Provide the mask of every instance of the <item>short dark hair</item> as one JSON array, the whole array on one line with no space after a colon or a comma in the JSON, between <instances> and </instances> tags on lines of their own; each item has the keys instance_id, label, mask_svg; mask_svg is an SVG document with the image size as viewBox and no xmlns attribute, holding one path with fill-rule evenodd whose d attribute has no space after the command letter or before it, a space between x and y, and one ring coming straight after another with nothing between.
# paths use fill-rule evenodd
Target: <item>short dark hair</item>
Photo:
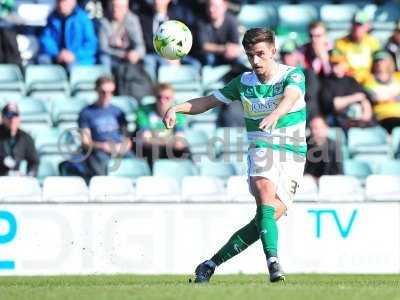
<instances>
[{"instance_id":1,"label":"short dark hair","mask_svg":"<svg viewBox=\"0 0 400 300\"><path fill-rule=\"evenodd\" d=\"M271 45L275 45L275 35L274 31L271 30L266 28L251 28L245 32L242 42L243 48L247 49L255 44L262 42L264 42Z\"/></svg>"},{"instance_id":2,"label":"short dark hair","mask_svg":"<svg viewBox=\"0 0 400 300\"><path fill-rule=\"evenodd\" d=\"M112 75L103 75L99 77L98 77L96 81L95 82L95 89L98 90L103 84L112 82L112 83L116 84L115 83L114 79Z\"/></svg>"}]
</instances>

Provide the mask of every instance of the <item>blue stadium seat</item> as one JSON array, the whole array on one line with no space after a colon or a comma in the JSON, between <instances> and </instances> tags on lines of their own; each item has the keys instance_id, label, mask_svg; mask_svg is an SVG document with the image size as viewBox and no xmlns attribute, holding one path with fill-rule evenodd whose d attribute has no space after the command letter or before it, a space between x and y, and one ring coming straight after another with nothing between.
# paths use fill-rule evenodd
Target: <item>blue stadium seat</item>
<instances>
[{"instance_id":1,"label":"blue stadium seat","mask_svg":"<svg viewBox=\"0 0 400 300\"><path fill-rule=\"evenodd\" d=\"M60 155L42 155L40 156L40 160L37 178L41 184L42 183L46 177L53 176L60 176L58 166L62 161L66 159L67 158Z\"/></svg>"},{"instance_id":2,"label":"blue stadium seat","mask_svg":"<svg viewBox=\"0 0 400 300\"><path fill-rule=\"evenodd\" d=\"M383 161L379 164L378 169L378 175L400 175L400 160L386 160L388 161Z\"/></svg>"},{"instance_id":3,"label":"blue stadium seat","mask_svg":"<svg viewBox=\"0 0 400 300\"><path fill-rule=\"evenodd\" d=\"M265 27L272 28L276 27L277 23L277 13L274 7L266 3L262 3L258 4L246 4L241 7L238 17L239 23L247 29L257 27Z\"/></svg>"},{"instance_id":4,"label":"blue stadium seat","mask_svg":"<svg viewBox=\"0 0 400 300\"><path fill-rule=\"evenodd\" d=\"M59 125L62 123L67 123L71 125L77 125L78 116L80 112L87 104L87 102L81 99L75 98L66 98L64 99L59 99L51 102L51 113L52 119L54 124Z\"/></svg>"},{"instance_id":5,"label":"blue stadium seat","mask_svg":"<svg viewBox=\"0 0 400 300\"><path fill-rule=\"evenodd\" d=\"M397 21L400 20L400 13L399 4L397 3L392 2L392 3L389 2L382 5L378 6L374 12L374 14L373 25L374 29L385 30L393 30Z\"/></svg>"},{"instance_id":6,"label":"blue stadium seat","mask_svg":"<svg viewBox=\"0 0 400 300\"><path fill-rule=\"evenodd\" d=\"M302 31L307 31L308 24L319 19L319 14L317 8L311 4L285 4L278 7L279 25L280 28L285 28L285 30L292 30L297 32Z\"/></svg>"},{"instance_id":7,"label":"blue stadium seat","mask_svg":"<svg viewBox=\"0 0 400 300\"><path fill-rule=\"evenodd\" d=\"M362 128L350 128L348 132L348 145L350 153L353 155L360 153L367 153L384 154L388 153L389 148L387 142L387 134L385 130L381 127L377 126L378 127Z\"/></svg>"},{"instance_id":8,"label":"blue stadium seat","mask_svg":"<svg viewBox=\"0 0 400 300\"><path fill-rule=\"evenodd\" d=\"M75 66L71 69L70 80L70 84L72 92L74 93L79 90L95 90L95 82L100 76L105 75L110 75L111 71L107 67L103 65L94 65L92 66Z\"/></svg>"},{"instance_id":9,"label":"blue stadium seat","mask_svg":"<svg viewBox=\"0 0 400 300\"><path fill-rule=\"evenodd\" d=\"M200 173L201 176L211 176L220 178L224 180L226 180L231 176L237 175L234 167L231 163L222 161L214 161L204 158L197 164L199 165Z\"/></svg>"},{"instance_id":10,"label":"blue stadium seat","mask_svg":"<svg viewBox=\"0 0 400 300\"><path fill-rule=\"evenodd\" d=\"M27 65L25 73L25 84L27 89L27 93L29 94L34 91L62 91L67 94L69 94L69 85L66 72L61 66L57 65Z\"/></svg>"},{"instance_id":11,"label":"blue stadium seat","mask_svg":"<svg viewBox=\"0 0 400 300\"><path fill-rule=\"evenodd\" d=\"M20 91L16 91L0 90L0 98L1 104L3 104L10 101L19 101L23 96Z\"/></svg>"},{"instance_id":12,"label":"blue stadium seat","mask_svg":"<svg viewBox=\"0 0 400 300\"><path fill-rule=\"evenodd\" d=\"M368 176L372 174L372 171L368 163L367 163L363 161L351 159L350 159L343 161L344 176L345 175L352 176L362 180L365 180Z\"/></svg>"},{"instance_id":13,"label":"blue stadium seat","mask_svg":"<svg viewBox=\"0 0 400 300\"><path fill-rule=\"evenodd\" d=\"M194 67L190 65L162 65L158 70L158 81L172 84L177 91L193 91L202 92L201 82L200 77L199 71Z\"/></svg>"},{"instance_id":14,"label":"blue stadium seat","mask_svg":"<svg viewBox=\"0 0 400 300\"><path fill-rule=\"evenodd\" d=\"M66 130L62 130L58 128L49 128L48 130L44 130L37 132L33 135L34 140L37 151L42 154L55 154L65 152L67 153L72 151L76 151L77 145L74 148L75 141L70 131Z\"/></svg>"},{"instance_id":15,"label":"blue stadium seat","mask_svg":"<svg viewBox=\"0 0 400 300\"><path fill-rule=\"evenodd\" d=\"M198 174L198 170L192 161L184 159L160 159L155 162L153 168L153 175L156 176L169 177L173 177L180 182L186 176L194 176Z\"/></svg>"},{"instance_id":16,"label":"blue stadium seat","mask_svg":"<svg viewBox=\"0 0 400 300\"><path fill-rule=\"evenodd\" d=\"M201 75L202 79L202 85L205 92L210 91L221 88L224 86L224 79L223 81L224 76L228 74L231 70L231 66L229 65L211 66L207 66L207 65L202 67Z\"/></svg>"},{"instance_id":17,"label":"blue stadium seat","mask_svg":"<svg viewBox=\"0 0 400 300\"><path fill-rule=\"evenodd\" d=\"M397 127L393 129L391 135L391 154L394 158L396 154L398 151L400 155L399 149L400 151L400 127Z\"/></svg>"},{"instance_id":18,"label":"blue stadium seat","mask_svg":"<svg viewBox=\"0 0 400 300\"><path fill-rule=\"evenodd\" d=\"M354 15L359 9L356 4L326 4L321 7L320 13L321 19L327 26L329 30L332 29L336 30L341 29L346 29L350 28L352 19Z\"/></svg>"},{"instance_id":19,"label":"blue stadium seat","mask_svg":"<svg viewBox=\"0 0 400 300\"><path fill-rule=\"evenodd\" d=\"M179 90L175 92L175 103L179 104L195 98L198 98L203 96L201 92L197 91L179 91Z\"/></svg>"},{"instance_id":20,"label":"blue stadium seat","mask_svg":"<svg viewBox=\"0 0 400 300\"><path fill-rule=\"evenodd\" d=\"M136 114L135 114L138 108L138 101L134 98L130 96L114 96L112 99L111 103L121 109L125 114L125 116L128 122L134 122L136 119Z\"/></svg>"},{"instance_id":21,"label":"blue stadium seat","mask_svg":"<svg viewBox=\"0 0 400 300\"><path fill-rule=\"evenodd\" d=\"M45 104L41 101L30 97L24 97L17 101L21 117L21 121L24 123L40 123L51 124L51 120L50 115Z\"/></svg>"},{"instance_id":22,"label":"blue stadium seat","mask_svg":"<svg viewBox=\"0 0 400 300\"><path fill-rule=\"evenodd\" d=\"M353 155L353 159L355 160L364 162L368 164L372 172L372 174L377 174L379 171L379 166L384 162L388 160L388 156L387 154L377 153L363 153L359 154Z\"/></svg>"},{"instance_id":23,"label":"blue stadium seat","mask_svg":"<svg viewBox=\"0 0 400 300\"><path fill-rule=\"evenodd\" d=\"M208 142L209 140L207 135L204 131L188 128L190 129L185 130L185 138L188 143L190 150L193 155L197 155L201 154L203 155L207 154L207 151L211 151L214 149L208 149Z\"/></svg>"},{"instance_id":24,"label":"blue stadium seat","mask_svg":"<svg viewBox=\"0 0 400 300\"><path fill-rule=\"evenodd\" d=\"M248 148L247 136L245 128L239 127L221 127L217 129L215 135L216 139L215 140L216 154L221 155L224 153L246 153Z\"/></svg>"},{"instance_id":25,"label":"blue stadium seat","mask_svg":"<svg viewBox=\"0 0 400 300\"><path fill-rule=\"evenodd\" d=\"M13 64L0 64L0 90L3 91L16 91L22 94L26 93L25 92L25 87L22 74L18 66Z\"/></svg>"},{"instance_id":26,"label":"blue stadium seat","mask_svg":"<svg viewBox=\"0 0 400 300\"><path fill-rule=\"evenodd\" d=\"M109 176L127 177L135 180L139 177L144 176L149 176L151 173L150 168L148 164L145 160L137 158L125 158L121 159L114 159L109 162L108 169Z\"/></svg>"}]
</instances>

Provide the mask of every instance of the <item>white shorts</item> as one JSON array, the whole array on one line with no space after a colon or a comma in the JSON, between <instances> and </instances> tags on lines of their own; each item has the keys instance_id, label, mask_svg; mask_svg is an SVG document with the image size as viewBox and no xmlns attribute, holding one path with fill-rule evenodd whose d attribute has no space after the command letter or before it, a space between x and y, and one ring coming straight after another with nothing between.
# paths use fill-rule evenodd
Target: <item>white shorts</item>
<instances>
[{"instance_id":1,"label":"white shorts","mask_svg":"<svg viewBox=\"0 0 400 300\"><path fill-rule=\"evenodd\" d=\"M298 187L301 183L303 177L305 162L305 158L289 152L279 151L273 150L269 148L250 148L247 159L248 163L248 180L250 193L254 196L256 195L252 190L250 183L250 177L255 176L263 177L268 179L276 186L276 194L285 205L288 210L293 201L294 196Z\"/></svg>"}]
</instances>

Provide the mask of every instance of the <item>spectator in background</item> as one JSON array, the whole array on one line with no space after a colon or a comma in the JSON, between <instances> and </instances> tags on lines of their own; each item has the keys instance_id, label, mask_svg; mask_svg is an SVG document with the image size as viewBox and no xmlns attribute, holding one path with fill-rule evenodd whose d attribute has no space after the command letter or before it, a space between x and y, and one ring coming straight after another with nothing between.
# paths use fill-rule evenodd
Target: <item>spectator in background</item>
<instances>
[{"instance_id":1,"label":"spectator in background","mask_svg":"<svg viewBox=\"0 0 400 300\"><path fill-rule=\"evenodd\" d=\"M57 63L65 66L69 68L75 64L80 65L92 65L96 63L97 45L97 39L92 22L84 11L77 5L76 0L56 0L56 9L48 16L47 24L40 37L41 54L39 56L39 63Z\"/></svg>"},{"instance_id":2,"label":"spectator in background","mask_svg":"<svg viewBox=\"0 0 400 300\"><path fill-rule=\"evenodd\" d=\"M129 10L129 0L114 0L110 2L111 8L110 12L101 20L99 33L100 47L100 59L101 63L111 68L115 76L117 85L118 94L123 95L129 95L140 101L144 96L152 93L152 84L151 80L143 68L142 60L145 54L145 48L142 30L138 17Z\"/></svg>"},{"instance_id":3,"label":"spectator in background","mask_svg":"<svg viewBox=\"0 0 400 300\"><path fill-rule=\"evenodd\" d=\"M398 21L398 22L392 36L390 37L388 42L385 48L393 57L397 71L400 71L400 21Z\"/></svg>"},{"instance_id":4,"label":"spectator in background","mask_svg":"<svg viewBox=\"0 0 400 300\"><path fill-rule=\"evenodd\" d=\"M339 50L333 50L330 55L330 62L332 70L332 74L321 81L320 98L320 104L322 112L328 117L328 124L331 126L339 126L345 129L356 126L357 127L363 127L371 125L372 121L372 108L367 94L362 87L353 77L347 76L348 65L346 57Z\"/></svg>"},{"instance_id":5,"label":"spectator in background","mask_svg":"<svg viewBox=\"0 0 400 300\"><path fill-rule=\"evenodd\" d=\"M60 166L61 174L66 175L75 175L83 177L87 180L96 175L107 175L109 162L112 157L119 157L127 155L131 149L131 142L127 133L127 122L124 113L118 108L110 103L115 89L115 82L111 77L103 76L98 78L95 85L98 95L98 99L95 103L88 106L81 111L79 115L78 122L81 135L83 154L70 161L63 162Z\"/></svg>"},{"instance_id":6,"label":"spectator in background","mask_svg":"<svg viewBox=\"0 0 400 300\"><path fill-rule=\"evenodd\" d=\"M329 52L332 48L331 44L328 40L325 24L319 21L317 21L310 24L308 32L310 38L310 42L302 46L299 50L302 55L303 63L305 69L312 69L316 75L321 76L328 76L331 72L329 60Z\"/></svg>"},{"instance_id":7,"label":"spectator in background","mask_svg":"<svg viewBox=\"0 0 400 300\"><path fill-rule=\"evenodd\" d=\"M384 127L390 134L394 127L400 126L400 72L395 73L395 65L392 56L387 51L378 51L373 57L372 74L366 81L364 86L371 96L373 105L373 110L376 118L382 127Z\"/></svg>"},{"instance_id":8,"label":"spectator in background","mask_svg":"<svg viewBox=\"0 0 400 300\"><path fill-rule=\"evenodd\" d=\"M369 34L370 26L370 18L366 11L359 11L354 16L351 31L349 35L336 41L336 48L344 53L349 65L349 71L356 80L361 83L369 76L372 63L372 54L381 48L378 40Z\"/></svg>"},{"instance_id":9,"label":"spectator in background","mask_svg":"<svg viewBox=\"0 0 400 300\"><path fill-rule=\"evenodd\" d=\"M342 161L340 153L340 148L336 143L336 142L328 138L328 126L325 120L322 116L315 116L309 123L311 134L307 140L308 148L307 158L305 168L305 174L312 175L315 179L319 179L322 175L336 175L343 174L343 170Z\"/></svg>"},{"instance_id":10,"label":"spectator in background","mask_svg":"<svg viewBox=\"0 0 400 300\"><path fill-rule=\"evenodd\" d=\"M280 50L280 54L281 62L286 65L294 67L298 67L302 68L302 62L300 54L297 49L297 46L294 40L287 40L281 45Z\"/></svg>"},{"instance_id":11,"label":"spectator in background","mask_svg":"<svg viewBox=\"0 0 400 300\"><path fill-rule=\"evenodd\" d=\"M184 139L185 119L184 114L177 114L177 123L174 129L167 129L163 122L163 118L168 109L173 105L175 96L173 87L170 84L160 83L155 88L156 103L143 106L140 107L137 113L137 129L135 150L137 155L146 158L151 166L156 159L163 158L189 158L190 152Z\"/></svg>"},{"instance_id":12,"label":"spectator in background","mask_svg":"<svg viewBox=\"0 0 400 300\"><path fill-rule=\"evenodd\" d=\"M191 11L185 7L174 3L170 0L154 0L152 6L144 9L144 13L140 15L140 19L143 30L143 34L147 53L144 59L144 64L154 78L157 74L157 70L160 65L175 64L189 64L195 67L200 71L201 66L198 60L193 57L191 53L180 60L167 60L161 57L155 52L153 44L153 35L161 24L162 23L169 20L179 20L186 24L191 30L193 35L195 35L196 29L194 25L194 17ZM192 47L193 50L196 47Z\"/></svg>"},{"instance_id":13,"label":"spectator in background","mask_svg":"<svg viewBox=\"0 0 400 300\"><path fill-rule=\"evenodd\" d=\"M100 61L101 63L110 67L117 67L120 63L127 62L133 64L137 64L145 56L145 48L142 31L139 19L136 15L129 11L129 0L113 0L111 6L112 6L111 15L108 15L100 21L99 35L100 53Z\"/></svg>"},{"instance_id":14,"label":"spectator in background","mask_svg":"<svg viewBox=\"0 0 400 300\"><path fill-rule=\"evenodd\" d=\"M207 0L207 8L208 18L199 22L198 38L200 47L200 56L203 63L208 65L235 64L239 64L239 59L242 53L239 43L238 19L227 11L228 4L226 0Z\"/></svg>"},{"instance_id":15,"label":"spectator in background","mask_svg":"<svg viewBox=\"0 0 400 300\"><path fill-rule=\"evenodd\" d=\"M33 140L30 135L19 128L21 122L18 108L15 103L9 103L2 109L2 123L0 126L0 176L15 175L19 174L19 169L21 161L25 160L28 163L27 168L27 175L32 176L36 176L38 171L39 159Z\"/></svg>"}]
</instances>

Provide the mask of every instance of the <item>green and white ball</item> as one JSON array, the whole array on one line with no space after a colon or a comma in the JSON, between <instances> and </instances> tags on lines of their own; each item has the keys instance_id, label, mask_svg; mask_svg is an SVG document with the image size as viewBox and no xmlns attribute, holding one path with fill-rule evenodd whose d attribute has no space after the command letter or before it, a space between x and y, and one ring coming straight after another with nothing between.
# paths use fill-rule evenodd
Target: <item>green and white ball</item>
<instances>
[{"instance_id":1,"label":"green and white ball","mask_svg":"<svg viewBox=\"0 0 400 300\"><path fill-rule=\"evenodd\" d=\"M187 55L191 49L193 40L191 32L189 28L183 23L179 21L174 20L170 20L162 23L159 27L153 37L153 44L156 52L161 56L167 59L172 60L180 59Z\"/></svg>"}]
</instances>

